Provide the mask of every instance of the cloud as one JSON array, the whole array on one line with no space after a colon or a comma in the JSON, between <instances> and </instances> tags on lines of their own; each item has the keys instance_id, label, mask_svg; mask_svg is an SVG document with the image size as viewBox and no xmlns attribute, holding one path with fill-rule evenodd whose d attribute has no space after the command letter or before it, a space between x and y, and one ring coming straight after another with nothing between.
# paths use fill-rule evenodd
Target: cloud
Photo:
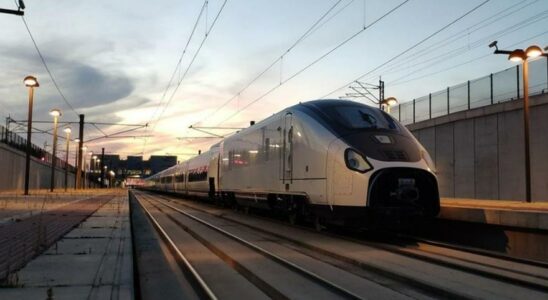
<instances>
[{"instance_id":1,"label":"cloud","mask_svg":"<svg viewBox=\"0 0 548 300\"><path fill-rule=\"evenodd\" d=\"M65 69L62 75L64 78L65 85L70 86L67 90L67 94L71 100L73 106L83 109L112 103L118 100L123 99L130 95L135 88L129 77L122 74L110 74L106 72L88 65L80 64L82 65L74 65L69 69Z\"/></svg>"}]
</instances>

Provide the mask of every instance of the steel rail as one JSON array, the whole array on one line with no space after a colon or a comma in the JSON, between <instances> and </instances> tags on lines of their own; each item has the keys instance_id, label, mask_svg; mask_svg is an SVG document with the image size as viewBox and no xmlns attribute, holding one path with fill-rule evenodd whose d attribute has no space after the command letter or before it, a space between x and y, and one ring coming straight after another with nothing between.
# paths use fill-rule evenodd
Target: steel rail
<instances>
[{"instance_id":1,"label":"steel rail","mask_svg":"<svg viewBox=\"0 0 548 300\"><path fill-rule=\"evenodd\" d=\"M200 288L203 294L208 298L212 300L217 300L218 298L214 293L209 287L205 281L194 268L189 261L181 252L167 233L146 207L141 203L137 196L136 196L138 202L145 212L147 216L151 221L156 229L167 243L171 250L175 252L178 259L182 262L184 266L190 273Z\"/></svg>"},{"instance_id":2,"label":"steel rail","mask_svg":"<svg viewBox=\"0 0 548 300\"><path fill-rule=\"evenodd\" d=\"M273 253L263 248L248 241L222 229L210 223L171 205L163 202L164 201L157 201L160 203L191 219L240 243L254 250L276 262L305 276L319 283L330 290L350 299L361 299L363 298L346 289L324 278L319 275L305 269Z\"/></svg>"},{"instance_id":3,"label":"steel rail","mask_svg":"<svg viewBox=\"0 0 548 300\"><path fill-rule=\"evenodd\" d=\"M511 277L505 275L458 264L453 262L441 260L430 256L413 252L403 249L399 249L391 245L381 245L379 244L330 233L323 233L334 238L338 238L387 251L408 257L435 264L441 266L462 271L471 274L481 276L508 283L544 292L548 291L548 285L544 284ZM338 259L344 258L335 253L306 244L294 239L251 225L233 219L215 215L208 212L179 202L180 205L204 212L222 219L231 221L238 224L290 241L314 251L318 251L322 253ZM524 276L532 277L538 279L545 279L540 277L530 274L523 274L518 271L490 265L483 266L498 269ZM363 263L353 261L352 264L364 265ZM311 231L309 228L298 226L299 228ZM460 258L453 257L448 258L458 260ZM418 252L423 250L416 249ZM166 199L167 197L159 196ZM434 255L442 255L436 253ZM489 257L489 255L484 255Z\"/></svg>"}]
</instances>

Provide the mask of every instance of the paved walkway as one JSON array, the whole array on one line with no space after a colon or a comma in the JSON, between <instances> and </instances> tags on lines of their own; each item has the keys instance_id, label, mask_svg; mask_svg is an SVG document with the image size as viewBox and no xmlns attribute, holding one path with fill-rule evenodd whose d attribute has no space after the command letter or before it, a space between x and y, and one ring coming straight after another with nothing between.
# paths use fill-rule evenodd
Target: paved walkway
<instances>
[{"instance_id":1,"label":"paved walkway","mask_svg":"<svg viewBox=\"0 0 548 300\"><path fill-rule=\"evenodd\" d=\"M9 280L0 291L0 299L133 299L133 273L131 235L128 203L127 196L118 196L106 204L85 221L52 246L43 254L32 261L17 273L10 276Z\"/></svg>"},{"instance_id":2,"label":"paved walkway","mask_svg":"<svg viewBox=\"0 0 548 300\"><path fill-rule=\"evenodd\" d=\"M453 198L441 198L441 210L439 218L444 219L508 226L523 228L534 229L548 230L548 202L535 202L531 203L516 201L488 200Z\"/></svg>"},{"instance_id":3,"label":"paved walkway","mask_svg":"<svg viewBox=\"0 0 548 300\"><path fill-rule=\"evenodd\" d=\"M497 200L466 199L464 198L441 198L441 205L445 207L466 207L475 208L498 209L510 210L529 211L543 211L548 212L548 201L544 202L535 202L529 203L521 201Z\"/></svg>"}]
</instances>

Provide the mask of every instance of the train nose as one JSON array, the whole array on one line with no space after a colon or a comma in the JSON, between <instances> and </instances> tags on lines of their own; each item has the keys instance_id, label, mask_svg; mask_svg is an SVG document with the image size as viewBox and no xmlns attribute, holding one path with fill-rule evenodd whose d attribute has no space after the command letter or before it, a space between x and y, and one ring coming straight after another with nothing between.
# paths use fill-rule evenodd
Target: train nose
<instances>
[{"instance_id":1,"label":"train nose","mask_svg":"<svg viewBox=\"0 0 548 300\"><path fill-rule=\"evenodd\" d=\"M405 209L416 211L424 215L434 216L438 214L439 210L439 197L436 179L432 174L422 169L408 168L386 168L380 170L373 174L370 180L369 191L369 206L374 209L380 210Z\"/></svg>"},{"instance_id":2,"label":"train nose","mask_svg":"<svg viewBox=\"0 0 548 300\"><path fill-rule=\"evenodd\" d=\"M392 196L399 201L407 203L414 203L418 201L420 197L419 196L419 191L416 187L412 186L402 186L404 187L400 187L390 194Z\"/></svg>"}]
</instances>

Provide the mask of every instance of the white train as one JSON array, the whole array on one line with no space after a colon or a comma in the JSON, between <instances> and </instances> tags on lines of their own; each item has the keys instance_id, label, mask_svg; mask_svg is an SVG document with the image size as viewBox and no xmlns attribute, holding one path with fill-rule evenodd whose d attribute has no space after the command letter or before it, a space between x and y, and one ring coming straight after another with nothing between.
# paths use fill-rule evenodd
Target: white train
<instances>
[{"instance_id":1,"label":"white train","mask_svg":"<svg viewBox=\"0 0 548 300\"><path fill-rule=\"evenodd\" d=\"M185 195L206 197L245 207L254 207L279 211L290 216L292 221L299 216L313 216L318 223L322 220L349 224L366 222L378 217L395 216L418 216L433 217L439 213L439 193L432 160L424 148L406 128L385 112L356 102L344 100L316 100L292 106L217 143L206 152L146 179L146 188Z\"/></svg>"}]
</instances>

